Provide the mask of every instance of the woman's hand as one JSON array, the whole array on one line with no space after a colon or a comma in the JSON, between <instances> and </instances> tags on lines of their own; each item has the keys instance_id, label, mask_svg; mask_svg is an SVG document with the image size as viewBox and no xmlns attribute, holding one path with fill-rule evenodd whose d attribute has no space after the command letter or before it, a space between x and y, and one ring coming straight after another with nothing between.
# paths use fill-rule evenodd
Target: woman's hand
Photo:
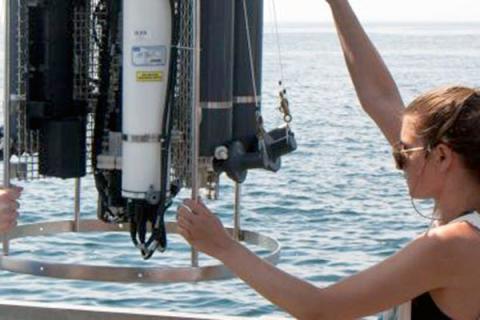
<instances>
[{"instance_id":1,"label":"woman's hand","mask_svg":"<svg viewBox=\"0 0 480 320\"><path fill-rule=\"evenodd\" d=\"M194 248L220 260L221 256L228 251L235 242L230 236L224 228L221 222L204 204L199 201L185 200L181 206L180 205L177 211L178 231L190 244Z\"/></svg>"},{"instance_id":2,"label":"woman's hand","mask_svg":"<svg viewBox=\"0 0 480 320\"><path fill-rule=\"evenodd\" d=\"M6 233L10 231L17 225L17 221L19 204L17 201L19 198L23 189L19 187L13 187L11 188L1 188L0 191L0 234Z\"/></svg>"}]
</instances>

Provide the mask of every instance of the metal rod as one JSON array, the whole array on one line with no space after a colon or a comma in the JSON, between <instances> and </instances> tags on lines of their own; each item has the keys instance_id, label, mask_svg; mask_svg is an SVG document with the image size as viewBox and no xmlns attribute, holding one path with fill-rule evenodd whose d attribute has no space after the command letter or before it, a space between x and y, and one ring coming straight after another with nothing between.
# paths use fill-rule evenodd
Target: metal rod
<instances>
[{"instance_id":1,"label":"metal rod","mask_svg":"<svg viewBox=\"0 0 480 320\"><path fill-rule=\"evenodd\" d=\"M240 227L241 199L241 184L239 183L235 183L235 195L234 216L234 226L233 235L235 240L240 241Z\"/></svg>"},{"instance_id":2,"label":"metal rod","mask_svg":"<svg viewBox=\"0 0 480 320\"><path fill-rule=\"evenodd\" d=\"M79 232L80 218L80 206L81 186L81 179L76 177L75 182L75 190L74 209L74 230L75 232Z\"/></svg>"},{"instance_id":3,"label":"metal rod","mask_svg":"<svg viewBox=\"0 0 480 320\"><path fill-rule=\"evenodd\" d=\"M199 199L198 192L199 187L198 182L198 173L199 151L199 140L201 112L200 105L200 0L192 0L192 20L194 49L192 57L192 80L194 85L192 95L192 117L191 121L192 135L192 194L191 196L193 200ZM191 255L191 263L192 267L199 267L198 252L192 248Z\"/></svg>"},{"instance_id":4,"label":"metal rod","mask_svg":"<svg viewBox=\"0 0 480 320\"><path fill-rule=\"evenodd\" d=\"M4 51L4 101L3 105L4 109L4 146L3 150L4 156L4 168L3 185L6 189L10 187L10 0L5 0L5 17L4 34L5 38ZM9 240L7 235L3 233L2 237L3 255L9 255Z\"/></svg>"}]
</instances>

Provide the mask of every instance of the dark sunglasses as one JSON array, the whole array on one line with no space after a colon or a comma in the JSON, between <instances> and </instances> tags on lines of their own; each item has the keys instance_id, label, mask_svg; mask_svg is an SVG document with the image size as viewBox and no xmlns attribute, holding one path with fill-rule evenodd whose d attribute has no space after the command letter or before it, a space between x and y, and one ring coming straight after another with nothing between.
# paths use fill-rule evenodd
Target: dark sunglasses
<instances>
[{"instance_id":1,"label":"dark sunglasses","mask_svg":"<svg viewBox=\"0 0 480 320\"><path fill-rule=\"evenodd\" d=\"M421 151L426 149L425 147L421 147L407 148L406 147L404 143L400 142L393 147L392 154L395 161L396 167L396 168L400 170L404 170L405 168L406 163L407 159L407 154L414 152Z\"/></svg>"}]
</instances>

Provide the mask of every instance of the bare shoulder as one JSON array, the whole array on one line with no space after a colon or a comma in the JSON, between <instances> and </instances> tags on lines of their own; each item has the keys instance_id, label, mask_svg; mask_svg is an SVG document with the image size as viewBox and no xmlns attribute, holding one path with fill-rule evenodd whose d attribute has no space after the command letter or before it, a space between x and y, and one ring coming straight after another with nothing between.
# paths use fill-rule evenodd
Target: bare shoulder
<instances>
[{"instance_id":1,"label":"bare shoulder","mask_svg":"<svg viewBox=\"0 0 480 320\"><path fill-rule=\"evenodd\" d=\"M418 237L416 241L425 241L430 243L430 254L434 255L439 264L438 267L444 269L444 273L451 275L452 281L458 281L459 278L467 277L474 274L480 275L480 268L477 267L480 265L480 230L474 226L467 222L458 222L430 230L423 235Z\"/></svg>"},{"instance_id":2,"label":"bare shoulder","mask_svg":"<svg viewBox=\"0 0 480 320\"><path fill-rule=\"evenodd\" d=\"M437 289L465 288L470 284L478 288L478 281L472 279L476 273L476 279L480 279L479 271L470 274L471 279L465 276L464 266L459 268L459 265L466 265L470 258L465 250L472 250L471 247L480 248L480 236L474 236L470 225L461 223L462 225L440 227L425 233L419 236L400 251L381 262L365 270L343 280L322 291L324 300L336 306L345 306L344 310L341 315L335 318L348 319L374 313L403 303L426 292L430 292ZM479 262L475 266L480 265L480 255L478 255Z\"/></svg>"},{"instance_id":3,"label":"bare shoulder","mask_svg":"<svg viewBox=\"0 0 480 320\"><path fill-rule=\"evenodd\" d=\"M448 249L449 248L458 249L457 246L463 246L470 243L471 244L480 243L480 230L476 227L466 221L462 221L438 227L430 230L420 237L426 237L430 239L433 239Z\"/></svg>"}]
</instances>

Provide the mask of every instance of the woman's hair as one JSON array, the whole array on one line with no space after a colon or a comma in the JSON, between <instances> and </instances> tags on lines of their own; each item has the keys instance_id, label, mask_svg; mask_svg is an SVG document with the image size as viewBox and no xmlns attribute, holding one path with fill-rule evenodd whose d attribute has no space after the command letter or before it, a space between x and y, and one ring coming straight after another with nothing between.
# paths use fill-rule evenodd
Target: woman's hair
<instances>
[{"instance_id":1,"label":"woman's hair","mask_svg":"<svg viewBox=\"0 0 480 320\"><path fill-rule=\"evenodd\" d=\"M417 118L415 125L416 133L424 142L427 148L432 148L441 143L446 144L462 157L465 167L471 170L478 179L480 179L480 90L461 86L450 86L436 89L429 91L415 99L405 110L405 115L411 115Z\"/></svg>"}]
</instances>

